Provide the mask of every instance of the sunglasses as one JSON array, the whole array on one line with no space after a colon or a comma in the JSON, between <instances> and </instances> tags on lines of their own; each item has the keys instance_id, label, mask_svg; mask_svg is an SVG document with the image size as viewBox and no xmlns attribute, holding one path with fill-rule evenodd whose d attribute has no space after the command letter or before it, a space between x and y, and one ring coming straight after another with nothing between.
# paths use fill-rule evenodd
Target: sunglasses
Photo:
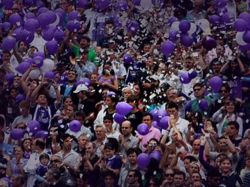
<instances>
[{"instance_id":1,"label":"sunglasses","mask_svg":"<svg viewBox=\"0 0 250 187\"><path fill-rule=\"evenodd\" d=\"M227 93L227 90L220 90L221 93Z\"/></svg>"},{"instance_id":2,"label":"sunglasses","mask_svg":"<svg viewBox=\"0 0 250 187\"><path fill-rule=\"evenodd\" d=\"M166 173L165 176L167 177L171 176L172 177L175 175L172 173Z\"/></svg>"},{"instance_id":3,"label":"sunglasses","mask_svg":"<svg viewBox=\"0 0 250 187\"><path fill-rule=\"evenodd\" d=\"M52 160L49 162L54 163L59 163L61 161L57 160Z\"/></svg>"},{"instance_id":4,"label":"sunglasses","mask_svg":"<svg viewBox=\"0 0 250 187\"><path fill-rule=\"evenodd\" d=\"M193 90L196 91L194 92L198 91L202 90L200 89L202 88L198 89L198 88Z\"/></svg>"}]
</instances>

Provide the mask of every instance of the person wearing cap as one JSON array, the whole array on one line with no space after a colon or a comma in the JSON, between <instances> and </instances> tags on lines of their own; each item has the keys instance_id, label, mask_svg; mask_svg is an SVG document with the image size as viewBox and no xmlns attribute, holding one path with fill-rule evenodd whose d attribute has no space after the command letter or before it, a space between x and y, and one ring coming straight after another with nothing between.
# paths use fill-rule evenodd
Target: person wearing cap
<instances>
[{"instance_id":1,"label":"person wearing cap","mask_svg":"<svg viewBox=\"0 0 250 187\"><path fill-rule=\"evenodd\" d=\"M73 92L73 93L77 94L78 99L77 104L77 111L85 112L83 113L86 115L85 119L87 120L92 116L94 116L95 108L95 103L90 100L88 96L89 89L88 88L85 84L79 84Z\"/></svg>"}]
</instances>

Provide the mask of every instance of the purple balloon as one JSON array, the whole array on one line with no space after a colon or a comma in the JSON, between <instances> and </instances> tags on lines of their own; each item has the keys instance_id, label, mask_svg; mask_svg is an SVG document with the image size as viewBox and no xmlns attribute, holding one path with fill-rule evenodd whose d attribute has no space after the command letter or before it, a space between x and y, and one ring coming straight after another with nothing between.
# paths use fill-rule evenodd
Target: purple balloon
<instances>
[{"instance_id":1,"label":"purple balloon","mask_svg":"<svg viewBox=\"0 0 250 187\"><path fill-rule=\"evenodd\" d=\"M74 132L79 132L81 129L81 125L80 121L76 120L72 120L69 125L69 129Z\"/></svg>"},{"instance_id":2,"label":"purple balloon","mask_svg":"<svg viewBox=\"0 0 250 187\"><path fill-rule=\"evenodd\" d=\"M231 22L230 18L228 13L223 13L225 14L221 15L220 20L222 24L226 24Z\"/></svg>"},{"instance_id":3,"label":"purple balloon","mask_svg":"<svg viewBox=\"0 0 250 187\"><path fill-rule=\"evenodd\" d=\"M88 8L90 3L89 0L78 0L78 3L77 4L79 8L82 8L87 9Z\"/></svg>"},{"instance_id":4,"label":"purple balloon","mask_svg":"<svg viewBox=\"0 0 250 187\"><path fill-rule=\"evenodd\" d=\"M39 68L42 67L43 63L43 59L44 60L42 56L35 56L33 59L33 64L37 65L35 66Z\"/></svg>"},{"instance_id":5,"label":"purple balloon","mask_svg":"<svg viewBox=\"0 0 250 187\"><path fill-rule=\"evenodd\" d=\"M190 79L195 79L193 78L197 77L198 74L195 70L190 73L188 73Z\"/></svg>"},{"instance_id":6,"label":"purple balloon","mask_svg":"<svg viewBox=\"0 0 250 187\"><path fill-rule=\"evenodd\" d=\"M68 18L69 22L71 20L78 20L79 22L80 18L80 15L78 11L75 10L71 12L68 14Z\"/></svg>"},{"instance_id":7,"label":"purple balloon","mask_svg":"<svg viewBox=\"0 0 250 187\"><path fill-rule=\"evenodd\" d=\"M222 79L218 76L216 76L212 77L209 81L209 83L211 87L214 92L218 93L223 83Z\"/></svg>"},{"instance_id":8,"label":"purple balloon","mask_svg":"<svg viewBox=\"0 0 250 187\"><path fill-rule=\"evenodd\" d=\"M5 32L9 31L9 30L11 26L12 25L8 22L4 22L3 24L2 22L2 27Z\"/></svg>"},{"instance_id":9,"label":"purple balloon","mask_svg":"<svg viewBox=\"0 0 250 187\"><path fill-rule=\"evenodd\" d=\"M2 49L5 50L10 51L15 47L16 43L16 39L15 38L11 36L8 36L4 38L2 42Z\"/></svg>"},{"instance_id":10,"label":"purple balloon","mask_svg":"<svg viewBox=\"0 0 250 187\"><path fill-rule=\"evenodd\" d=\"M190 83L191 80L189 76L188 72L182 72L180 75L180 79L181 83L186 84Z\"/></svg>"},{"instance_id":11,"label":"purple balloon","mask_svg":"<svg viewBox=\"0 0 250 187\"><path fill-rule=\"evenodd\" d=\"M132 3L137 6L140 6L141 2L141 0L132 0Z\"/></svg>"},{"instance_id":12,"label":"purple balloon","mask_svg":"<svg viewBox=\"0 0 250 187\"><path fill-rule=\"evenodd\" d=\"M27 44L29 44L33 41L35 36L34 37L34 33L30 32L29 33L24 42Z\"/></svg>"},{"instance_id":13,"label":"purple balloon","mask_svg":"<svg viewBox=\"0 0 250 187\"><path fill-rule=\"evenodd\" d=\"M153 121L152 124L153 127L160 129L160 128L157 121Z\"/></svg>"},{"instance_id":14,"label":"purple balloon","mask_svg":"<svg viewBox=\"0 0 250 187\"><path fill-rule=\"evenodd\" d=\"M41 126L39 122L36 120L32 120L28 122L27 125L27 130L32 133L35 134L39 131L41 130Z\"/></svg>"},{"instance_id":15,"label":"purple balloon","mask_svg":"<svg viewBox=\"0 0 250 187\"><path fill-rule=\"evenodd\" d=\"M211 37L207 36L209 37L204 38L204 40L202 42L203 47L207 50L211 50L216 47L217 43L216 44L216 40Z\"/></svg>"},{"instance_id":16,"label":"purple balloon","mask_svg":"<svg viewBox=\"0 0 250 187\"><path fill-rule=\"evenodd\" d=\"M128 22L127 26L128 32L129 32L133 34L135 34L139 29L139 23L137 21L133 20L129 22Z\"/></svg>"},{"instance_id":17,"label":"purple balloon","mask_svg":"<svg viewBox=\"0 0 250 187\"><path fill-rule=\"evenodd\" d=\"M21 17L18 13L16 13L12 14L9 18L9 22L13 25L15 25L20 26L22 22L22 18Z\"/></svg>"},{"instance_id":18,"label":"purple balloon","mask_svg":"<svg viewBox=\"0 0 250 187\"><path fill-rule=\"evenodd\" d=\"M27 30L21 27L20 27L16 29L13 34L15 36L16 40L20 41L27 42L27 40L30 36L30 32Z\"/></svg>"},{"instance_id":19,"label":"purple balloon","mask_svg":"<svg viewBox=\"0 0 250 187\"><path fill-rule=\"evenodd\" d=\"M80 22L75 20L70 20L72 21L68 21L67 25L67 29L72 32L77 32L81 27L81 26Z\"/></svg>"},{"instance_id":20,"label":"purple balloon","mask_svg":"<svg viewBox=\"0 0 250 187\"><path fill-rule=\"evenodd\" d=\"M214 1L215 3L215 7L218 8L224 8L227 4L227 0L216 0Z\"/></svg>"},{"instance_id":21,"label":"purple balloon","mask_svg":"<svg viewBox=\"0 0 250 187\"><path fill-rule=\"evenodd\" d=\"M160 118L164 117L168 115L166 110L164 109L159 109L157 115L158 113L158 118Z\"/></svg>"},{"instance_id":22,"label":"purple balloon","mask_svg":"<svg viewBox=\"0 0 250 187\"><path fill-rule=\"evenodd\" d=\"M25 18L27 19L31 19L32 18L36 19L36 17L34 13L30 12L26 13L28 14L25 14Z\"/></svg>"},{"instance_id":23,"label":"purple balloon","mask_svg":"<svg viewBox=\"0 0 250 187\"><path fill-rule=\"evenodd\" d=\"M155 121L158 121L159 119L158 110L156 109L154 109L150 111L150 113L153 117L154 122Z\"/></svg>"},{"instance_id":24,"label":"purple balloon","mask_svg":"<svg viewBox=\"0 0 250 187\"><path fill-rule=\"evenodd\" d=\"M36 56L40 56L43 60L45 58L45 54L42 52L36 52L33 54L33 58L38 57Z\"/></svg>"},{"instance_id":25,"label":"purple balloon","mask_svg":"<svg viewBox=\"0 0 250 187\"><path fill-rule=\"evenodd\" d=\"M16 99L16 102L19 103L27 98L26 97L26 96L22 94L18 94L15 99Z\"/></svg>"},{"instance_id":26,"label":"purple balloon","mask_svg":"<svg viewBox=\"0 0 250 187\"><path fill-rule=\"evenodd\" d=\"M186 20L182 20L179 25L179 28L181 32L186 33L187 33L191 26L190 22Z\"/></svg>"},{"instance_id":27,"label":"purple balloon","mask_svg":"<svg viewBox=\"0 0 250 187\"><path fill-rule=\"evenodd\" d=\"M234 27L236 31L241 32L245 31L246 30L248 25L246 21L243 19L237 19L234 23Z\"/></svg>"},{"instance_id":28,"label":"purple balloon","mask_svg":"<svg viewBox=\"0 0 250 187\"><path fill-rule=\"evenodd\" d=\"M42 32L42 36L44 40L49 41L53 39L55 31L56 31L56 28L53 26L48 26L50 27L46 27Z\"/></svg>"},{"instance_id":29,"label":"purple balloon","mask_svg":"<svg viewBox=\"0 0 250 187\"><path fill-rule=\"evenodd\" d=\"M148 134L149 132L149 128L147 124L143 123L142 122L139 126L138 124L137 130L140 135L144 135L143 136Z\"/></svg>"},{"instance_id":30,"label":"purple balloon","mask_svg":"<svg viewBox=\"0 0 250 187\"><path fill-rule=\"evenodd\" d=\"M128 8L128 4L127 1L123 0L121 0L116 3L116 8L121 11L127 11L129 7Z\"/></svg>"},{"instance_id":31,"label":"purple balloon","mask_svg":"<svg viewBox=\"0 0 250 187\"><path fill-rule=\"evenodd\" d=\"M111 4L111 0L95 0L97 10L102 11L106 10L108 7L109 9L109 7Z\"/></svg>"},{"instance_id":32,"label":"purple balloon","mask_svg":"<svg viewBox=\"0 0 250 187\"><path fill-rule=\"evenodd\" d=\"M169 124L169 117L168 116L164 116L163 119L162 117L159 123L159 127L161 127L163 129L167 129Z\"/></svg>"},{"instance_id":33,"label":"purple balloon","mask_svg":"<svg viewBox=\"0 0 250 187\"><path fill-rule=\"evenodd\" d=\"M25 131L23 129L15 128L14 130L13 128L10 134L11 138L15 140L21 140L23 138L24 134Z\"/></svg>"},{"instance_id":34,"label":"purple balloon","mask_svg":"<svg viewBox=\"0 0 250 187\"><path fill-rule=\"evenodd\" d=\"M58 42L55 40L50 40L52 41L48 41L45 45L46 49L48 50L49 54L55 54L57 52L59 45L58 47Z\"/></svg>"},{"instance_id":35,"label":"purple balloon","mask_svg":"<svg viewBox=\"0 0 250 187\"><path fill-rule=\"evenodd\" d=\"M184 34L186 35L182 35L181 38L181 42L185 47L189 47L192 46L193 42L193 38L192 38L188 35Z\"/></svg>"},{"instance_id":36,"label":"purple balloon","mask_svg":"<svg viewBox=\"0 0 250 187\"><path fill-rule=\"evenodd\" d=\"M114 121L118 123L119 124L121 124L125 119L126 118L122 115L115 113L114 116Z\"/></svg>"},{"instance_id":37,"label":"purple balloon","mask_svg":"<svg viewBox=\"0 0 250 187\"><path fill-rule=\"evenodd\" d=\"M239 19L242 19L248 23L250 19L250 14L246 12L244 12L239 15Z\"/></svg>"},{"instance_id":38,"label":"purple balloon","mask_svg":"<svg viewBox=\"0 0 250 187\"><path fill-rule=\"evenodd\" d=\"M169 32L169 40L173 42L175 42L178 38L177 39L178 31L173 30Z\"/></svg>"},{"instance_id":39,"label":"purple balloon","mask_svg":"<svg viewBox=\"0 0 250 187\"><path fill-rule=\"evenodd\" d=\"M150 156L149 155L145 153L142 153L138 155L137 160L137 164L140 169L144 169L147 168L150 162Z\"/></svg>"},{"instance_id":40,"label":"purple balloon","mask_svg":"<svg viewBox=\"0 0 250 187\"><path fill-rule=\"evenodd\" d=\"M171 53L173 53L175 49L175 45L172 41L168 40L164 42L163 42L161 46L161 50L163 54L167 57L171 55Z\"/></svg>"},{"instance_id":41,"label":"purple balloon","mask_svg":"<svg viewBox=\"0 0 250 187\"><path fill-rule=\"evenodd\" d=\"M55 73L53 71L49 71L44 74L44 78L52 80L55 78Z\"/></svg>"},{"instance_id":42,"label":"purple balloon","mask_svg":"<svg viewBox=\"0 0 250 187\"><path fill-rule=\"evenodd\" d=\"M6 79L9 83L13 82L15 76L14 73L6 73L5 77L5 81Z\"/></svg>"},{"instance_id":43,"label":"purple balloon","mask_svg":"<svg viewBox=\"0 0 250 187\"><path fill-rule=\"evenodd\" d=\"M37 18L41 27L44 28L48 25L52 23L56 20L56 15L55 13L51 13L51 11L46 11L48 12L41 13Z\"/></svg>"},{"instance_id":44,"label":"purple balloon","mask_svg":"<svg viewBox=\"0 0 250 187\"><path fill-rule=\"evenodd\" d=\"M123 60L125 64L132 64L134 60L133 59L130 54L126 53L125 55L124 53Z\"/></svg>"},{"instance_id":45,"label":"purple balloon","mask_svg":"<svg viewBox=\"0 0 250 187\"><path fill-rule=\"evenodd\" d=\"M29 18L31 19L26 20L24 24L24 28L29 31L31 32L35 32L39 27L39 23L37 19L33 18Z\"/></svg>"},{"instance_id":46,"label":"purple balloon","mask_svg":"<svg viewBox=\"0 0 250 187\"><path fill-rule=\"evenodd\" d=\"M116 113L120 114L121 115L125 116L131 112L133 108L132 106L125 102L118 102L116 106Z\"/></svg>"},{"instance_id":47,"label":"purple balloon","mask_svg":"<svg viewBox=\"0 0 250 187\"><path fill-rule=\"evenodd\" d=\"M2 0L2 3L4 7L4 9L8 10L12 9L13 5L14 5L14 1L12 0Z\"/></svg>"},{"instance_id":48,"label":"purple balloon","mask_svg":"<svg viewBox=\"0 0 250 187\"><path fill-rule=\"evenodd\" d=\"M15 69L16 71L22 74L24 74L29 68L31 64L30 64L27 62L21 62Z\"/></svg>"},{"instance_id":49,"label":"purple balloon","mask_svg":"<svg viewBox=\"0 0 250 187\"><path fill-rule=\"evenodd\" d=\"M179 21L177 20L179 19L173 16L169 18L168 19L167 23L170 27L175 21Z\"/></svg>"},{"instance_id":50,"label":"purple balloon","mask_svg":"<svg viewBox=\"0 0 250 187\"><path fill-rule=\"evenodd\" d=\"M220 24L220 17L217 15L213 15L209 17L209 20L212 25L216 25Z\"/></svg>"},{"instance_id":51,"label":"purple balloon","mask_svg":"<svg viewBox=\"0 0 250 187\"><path fill-rule=\"evenodd\" d=\"M162 155L160 151L158 150L153 151L152 153L150 153L149 157L154 159L158 161L160 161L162 157Z\"/></svg>"},{"instance_id":52,"label":"purple balloon","mask_svg":"<svg viewBox=\"0 0 250 187\"><path fill-rule=\"evenodd\" d=\"M64 39L64 35L65 37L64 31L60 29L56 29L55 33L54 34L54 39L59 42L62 42Z\"/></svg>"},{"instance_id":53,"label":"purple balloon","mask_svg":"<svg viewBox=\"0 0 250 187\"><path fill-rule=\"evenodd\" d=\"M35 4L34 0L24 0L23 2L25 6L31 7L29 6L34 6Z\"/></svg>"},{"instance_id":54,"label":"purple balloon","mask_svg":"<svg viewBox=\"0 0 250 187\"><path fill-rule=\"evenodd\" d=\"M37 15L41 15L40 14L48 12L49 10L47 7L41 6L37 12Z\"/></svg>"},{"instance_id":55,"label":"purple balloon","mask_svg":"<svg viewBox=\"0 0 250 187\"><path fill-rule=\"evenodd\" d=\"M162 0L151 0L152 4L156 7L162 7L164 5L164 1Z\"/></svg>"},{"instance_id":56,"label":"purple balloon","mask_svg":"<svg viewBox=\"0 0 250 187\"><path fill-rule=\"evenodd\" d=\"M243 38L243 39L246 43L250 43L250 31L248 30L244 33Z\"/></svg>"},{"instance_id":57,"label":"purple balloon","mask_svg":"<svg viewBox=\"0 0 250 187\"><path fill-rule=\"evenodd\" d=\"M199 101L199 108L203 111L207 110L209 106L208 101L204 99L203 99Z\"/></svg>"},{"instance_id":58,"label":"purple balloon","mask_svg":"<svg viewBox=\"0 0 250 187\"><path fill-rule=\"evenodd\" d=\"M43 130L38 131L35 135L35 138L47 139L48 137L48 132Z\"/></svg>"}]
</instances>

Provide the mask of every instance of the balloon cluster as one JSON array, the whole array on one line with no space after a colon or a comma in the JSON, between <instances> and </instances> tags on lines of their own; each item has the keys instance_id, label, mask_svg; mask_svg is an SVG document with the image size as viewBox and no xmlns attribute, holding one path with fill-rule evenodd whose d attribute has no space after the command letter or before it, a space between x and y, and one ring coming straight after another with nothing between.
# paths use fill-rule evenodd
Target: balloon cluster
<instances>
[{"instance_id":1,"label":"balloon cluster","mask_svg":"<svg viewBox=\"0 0 250 187\"><path fill-rule=\"evenodd\" d=\"M241 13L234 23L234 29L237 31L236 36L236 41L239 46L239 49L243 52L244 52L250 49L250 29L248 25L250 22L250 13L244 12L242 13Z\"/></svg>"},{"instance_id":2,"label":"balloon cluster","mask_svg":"<svg viewBox=\"0 0 250 187\"><path fill-rule=\"evenodd\" d=\"M158 150L154 150L153 152L149 154L145 153L142 153L138 155L137 160L137 164L139 168L143 170L147 168L150 163L151 159L154 159L158 161L158 162L160 161L162 157L162 153Z\"/></svg>"},{"instance_id":3,"label":"balloon cluster","mask_svg":"<svg viewBox=\"0 0 250 187\"><path fill-rule=\"evenodd\" d=\"M118 123L119 124L120 124L126 119L126 115L130 113L132 111L133 107L127 103L125 102L118 102L116 106L116 110L115 108L116 113L114 115L114 121Z\"/></svg>"}]
</instances>

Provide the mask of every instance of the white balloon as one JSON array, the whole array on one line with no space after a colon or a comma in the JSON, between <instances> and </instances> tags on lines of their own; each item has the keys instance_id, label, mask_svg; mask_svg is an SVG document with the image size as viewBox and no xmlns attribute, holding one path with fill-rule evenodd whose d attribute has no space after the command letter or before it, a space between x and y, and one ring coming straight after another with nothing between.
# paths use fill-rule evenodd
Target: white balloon
<instances>
[{"instance_id":1,"label":"white balloon","mask_svg":"<svg viewBox=\"0 0 250 187\"><path fill-rule=\"evenodd\" d=\"M40 68L42 72L43 73L54 70L55 66L55 65L54 61L48 58L47 58L45 59L44 59L42 67Z\"/></svg>"},{"instance_id":2,"label":"white balloon","mask_svg":"<svg viewBox=\"0 0 250 187\"><path fill-rule=\"evenodd\" d=\"M52 26L56 27L60 22L60 18L56 13L56 20L52 23L49 25Z\"/></svg>"},{"instance_id":3,"label":"white balloon","mask_svg":"<svg viewBox=\"0 0 250 187\"><path fill-rule=\"evenodd\" d=\"M173 30L178 31L179 31L179 26L180 22L178 21L174 21L176 22L173 22L171 26L170 31L175 31Z\"/></svg>"},{"instance_id":4,"label":"white balloon","mask_svg":"<svg viewBox=\"0 0 250 187\"><path fill-rule=\"evenodd\" d=\"M236 40L237 44L242 45L247 45L247 44L243 39L244 32L237 32L236 35Z\"/></svg>"},{"instance_id":5,"label":"white balloon","mask_svg":"<svg viewBox=\"0 0 250 187\"><path fill-rule=\"evenodd\" d=\"M29 73L29 77L32 79L38 79L41 74L40 70L39 69L35 69L33 70Z\"/></svg>"},{"instance_id":6,"label":"white balloon","mask_svg":"<svg viewBox=\"0 0 250 187\"><path fill-rule=\"evenodd\" d=\"M191 35L195 33L197 29L197 28L196 24L192 23L191 22L191 26L188 32L189 35Z\"/></svg>"},{"instance_id":7,"label":"white balloon","mask_svg":"<svg viewBox=\"0 0 250 187\"><path fill-rule=\"evenodd\" d=\"M207 31L209 29L210 31L210 24L208 20L206 19L201 19L197 21L196 20L196 25L200 27L202 30L203 31Z\"/></svg>"}]
</instances>

